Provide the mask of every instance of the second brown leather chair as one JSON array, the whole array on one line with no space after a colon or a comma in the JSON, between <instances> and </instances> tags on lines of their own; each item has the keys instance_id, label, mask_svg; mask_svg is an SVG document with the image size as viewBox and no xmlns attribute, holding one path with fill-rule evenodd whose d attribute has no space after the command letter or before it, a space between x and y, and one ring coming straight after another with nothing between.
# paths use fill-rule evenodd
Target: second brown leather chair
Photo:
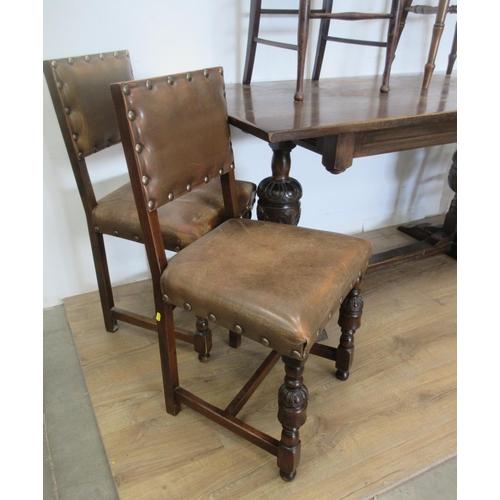
<instances>
[{"instance_id":1,"label":"second brown leather chair","mask_svg":"<svg viewBox=\"0 0 500 500\"><path fill-rule=\"evenodd\" d=\"M115 307L105 248L105 235L145 243L130 183L126 184L101 198L97 199L85 158L120 143L120 136L112 102L109 85L114 82L133 79L133 74L128 50L48 60L43 63L44 73L86 216L88 229L106 330L111 332L117 329L119 320L154 331L156 330L156 319ZM206 177L202 188L165 206L158 212L164 249L176 252L184 248L219 225L225 218L224 200L217 185L213 183L211 177ZM198 335L193 336L185 332L177 331L178 338L194 343L201 361L208 360L211 341L207 321L200 317L197 324ZM238 181L236 187L237 216L250 217L255 198L256 185L250 182ZM230 342L234 348L238 345L240 337L237 333L231 333ZM166 166L171 170L179 169L181 164L171 163ZM141 181L146 185L151 181L145 175ZM159 133L168 134L168 130L162 129Z\"/></svg>"}]
</instances>

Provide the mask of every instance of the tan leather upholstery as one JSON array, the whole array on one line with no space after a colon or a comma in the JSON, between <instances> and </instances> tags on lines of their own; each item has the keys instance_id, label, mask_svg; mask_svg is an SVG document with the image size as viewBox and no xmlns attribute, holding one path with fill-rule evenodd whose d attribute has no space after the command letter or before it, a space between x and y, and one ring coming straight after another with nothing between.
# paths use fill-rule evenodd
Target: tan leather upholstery
<instances>
[{"instance_id":1,"label":"tan leather upholstery","mask_svg":"<svg viewBox=\"0 0 500 500\"><path fill-rule=\"evenodd\" d=\"M122 87L124 98L127 102L129 125L134 135L134 149L141 166L141 178L148 206L150 210L169 202L199 185L220 176L234 166L225 99L222 71L218 67L201 71L126 83ZM165 98L170 102L168 106L161 106ZM193 139L197 140L197 146L193 147ZM163 109L161 113L156 112L159 108ZM183 117L182 121L177 120L179 116Z\"/></svg>"},{"instance_id":2,"label":"tan leather upholstery","mask_svg":"<svg viewBox=\"0 0 500 500\"><path fill-rule=\"evenodd\" d=\"M242 334L258 342L267 339L266 345L289 357L295 351L306 357L318 334L337 310L348 292L367 267L372 250L372 244L365 240L338 234L261 221L231 219L169 260L168 265L161 278L162 291L168 298L169 303L192 310L198 316L216 318L216 323L236 332L240 326Z\"/></svg>"},{"instance_id":3,"label":"tan leather upholstery","mask_svg":"<svg viewBox=\"0 0 500 500\"><path fill-rule=\"evenodd\" d=\"M120 142L120 137L108 86L115 81L130 80L133 76L128 51L122 51L58 59L51 62L53 76L56 81L62 106L66 115L67 125L72 134L73 144L78 156L85 157L100 150Z\"/></svg>"},{"instance_id":4,"label":"tan leather upholstery","mask_svg":"<svg viewBox=\"0 0 500 500\"><path fill-rule=\"evenodd\" d=\"M178 251L184 248L217 226L225 220L224 204L219 180L205 184L171 203L162 206L158 211L164 246L167 250ZM96 231L105 234L112 235L135 241L144 242L138 214L130 184L126 184L100 200L93 212L93 217ZM255 200L255 184L248 182L237 182L237 200L239 215L244 218L251 209Z\"/></svg>"}]
</instances>

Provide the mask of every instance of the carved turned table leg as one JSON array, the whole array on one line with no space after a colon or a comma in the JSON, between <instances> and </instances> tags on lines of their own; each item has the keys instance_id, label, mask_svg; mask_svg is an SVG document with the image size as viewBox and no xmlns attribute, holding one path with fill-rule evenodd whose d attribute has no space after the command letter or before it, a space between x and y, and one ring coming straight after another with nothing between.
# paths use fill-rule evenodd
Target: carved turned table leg
<instances>
[{"instance_id":1,"label":"carved turned table leg","mask_svg":"<svg viewBox=\"0 0 500 500\"><path fill-rule=\"evenodd\" d=\"M338 323L341 328L341 335L339 345L337 349L336 360L336 377L340 380L345 381L349 376L349 371L353 361L354 349L354 335L356 331L360 326L363 307L363 301L360 295L362 280L361 276L356 282L351 290L343 302L340 308Z\"/></svg>"},{"instance_id":2,"label":"carved turned table leg","mask_svg":"<svg viewBox=\"0 0 500 500\"><path fill-rule=\"evenodd\" d=\"M261 181L258 187L257 192L259 199L257 207L257 215L259 220L263 220L292 225L297 225L300 218L300 199L302 196L302 188L299 182L289 176L291 165L290 151L296 146L292 142L270 143L270 146L273 151L272 166L272 176L268 177Z\"/></svg>"},{"instance_id":3,"label":"carved turned table leg","mask_svg":"<svg viewBox=\"0 0 500 500\"><path fill-rule=\"evenodd\" d=\"M398 230L420 241L425 241L434 246L445 244L451 242L452 245L448 255L457 258L457 151L455 151L452 160L452 164L449 171L448 178L448 185L455 194L445 218L443 225L431 225L426 223L408 226L399 226Z\"/></svg>"},{"instance_id":4,"label":"carved turned table leg","mask_svg":"<svg viewBox=\"0 0 500 500\"><path fill-rule=\"evenodd\" d=\"M280 387L278 395L279 410L278 411L278 419L282 425L282 429L281 440L278 448L277 461L281 477L286 481L290 481L296 476L296 470L300 460L300 455L301 443L299 437L299 429L305 422L307 417L308 391L303 382L304 361L298 361L283 355L282 359L285 365L285 374L284 384Z\"/></svg>"}]
</instances>

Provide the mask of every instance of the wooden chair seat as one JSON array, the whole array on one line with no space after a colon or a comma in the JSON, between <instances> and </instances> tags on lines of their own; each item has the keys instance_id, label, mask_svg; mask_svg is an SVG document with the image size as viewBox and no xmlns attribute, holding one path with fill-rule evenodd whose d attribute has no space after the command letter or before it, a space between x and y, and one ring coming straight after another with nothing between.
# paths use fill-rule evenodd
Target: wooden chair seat
<instances>
[{"instance_id":1,"label":"wooden chair seat","mask_svg":"<svg viewBox=\"0 0 500 500\"><path fill-rule=\"evenodd\" d=\"M225 220L224 202L219 186L213 183L209 183L162 207L159 211L160 225L165 249L176 252L186 247L208 232L212 230ZM100 199L93 212L93 218L96 230L103 234L107 234L134 241L144 243L138 214L131 185L128 183ZM255 200L255 184L245 181L239 181L237 185L237 198L238 212L241 217L248 217Z\"/></svg>"},{"instance_id":2,"label":"wooden chair seat","mask_svg":"<svg viewBox=\"0 0 500 500\"><path fill-rule=\"evenodd\" d=\"M230 219L170 259L169 264L161 278L161 288L169 303L193 311L196 315L208 318L225 328L237 332L285 355L299 359L305 358L327 323L338 309L358 278L364 273L371 255L371 244L365 240L334 233L268 222L239 219Z\"/></svg>"}]
</instances>

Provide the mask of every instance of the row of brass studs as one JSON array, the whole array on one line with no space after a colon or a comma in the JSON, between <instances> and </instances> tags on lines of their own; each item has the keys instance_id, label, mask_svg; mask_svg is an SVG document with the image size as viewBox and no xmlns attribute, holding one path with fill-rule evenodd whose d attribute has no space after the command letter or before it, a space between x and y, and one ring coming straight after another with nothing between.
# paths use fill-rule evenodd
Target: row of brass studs
<instances>
[{"instance_id":1,"label":"row of brass studs","mask_svg":"<svg viewBox=\"0 0 500 500\"><path fill-rule=\"evenodd\" d=\"M75 64L74 63L74 59L72 57L68 57L67 62L71 65ZM54 60L51 63L51 64L53 68L57 68L58 66L58 61ZM85 62L90 62L91 58L87 54L84 58ZM104 60L106 56L102 53L98 56L100 60ZM119 53L117 51L113 52L114 57L117 58L119 57ZM125 50L125 54L128 58L129 56L129 52Z\"/></svg>"},{"instance_id":2,"label":"row of brass studs","mask_svg":"<svg viewBox=\"0 0 500 500\"><path fill-rule=\"evenodd\" d=\"M119 231L115 230L114 229L113 234L112 232L113 236L119 237L120 236ZM95 225L94 230L96 233L100 233L101 232L99 227ZM138 236L134 236L133 239L134 241L139 242L140 240Z\"/></svg>"},{"instance_id":3,"label":"row of brass studs","mask_svg":"<svg viewBox=\"0 0 500 500\"><path fill-rule=\"evenodd\" d=\"M124 84L122 90L125 96L129 96L131 91L129 84ZM147 89L152 91L153 85L152 80L148 79L145 83ZM169 85L173 85L175 81L173 76L167 76L167 82ZM186 73L186 78L188 81L192 81L193 76L191 72ZM134 120L136 115L132 112L129 112L129 119ZM208 69L204 69L204 77L209 77L210 73ZM223 69L219 67L219 73L223 76Z\"/></svg>"}]
</instances>

